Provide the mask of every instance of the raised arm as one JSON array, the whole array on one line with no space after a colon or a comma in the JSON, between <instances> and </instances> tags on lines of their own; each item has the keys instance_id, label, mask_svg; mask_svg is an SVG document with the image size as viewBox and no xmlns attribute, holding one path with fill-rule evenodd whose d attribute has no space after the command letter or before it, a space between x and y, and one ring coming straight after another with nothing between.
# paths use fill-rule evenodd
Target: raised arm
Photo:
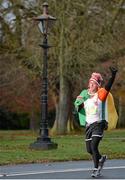
<instances>
[{"instance_id":1,"label":"raised arm","mask_svg":"<svg viewBox=\"0 0 125 180\"><path fill-rule=\"evenodd\" d=\"M105 86L105 88L101 88L98 93L99 97L100 100L105 101L110 90L112 86L116 76L117 70L116 68L112 67L110 67L111 75L111 76L108 82Z\"/></svg>"},{"instance_id":2,"label":"raised arm","mask_svg":"<svg viewBox=\"0 0 125 180\"><path fill-rule=\"evenodd\" d=\"M117 71L117 69L113 67L110 67L111 75L111 76L108 82L105 86L106 91L108 91L109 92L115 79Z\"/></svg>"}]
</instances>

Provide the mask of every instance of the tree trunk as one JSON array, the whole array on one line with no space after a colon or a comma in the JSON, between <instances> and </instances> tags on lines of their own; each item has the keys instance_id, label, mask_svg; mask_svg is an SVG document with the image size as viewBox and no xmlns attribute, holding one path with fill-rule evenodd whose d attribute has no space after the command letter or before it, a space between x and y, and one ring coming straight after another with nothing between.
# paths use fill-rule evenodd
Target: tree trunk
<instances>
[{"instance_id":1,"label":"tree trunk","mask_svg":"<svg viewBox=\"0 0 125 180\"><path fill-rule=\"evenodd\" d=\"M60 82L61 82L60 85L60 89L59 104L59 115L58 124L58 128L57 130L58 134L66 134L67 132L67 126L69 111L69 87L68 83L64 77L61 77Z\"/></svg>"},{"instance_id":2,"label":"tree trunk","mask_svg":"<svg viewBox=\"0 0 125 180\"><path fill-rule=\"evenodd\" d=\"M55 106L56 110L56 115L54 124L53 128L52 128L50 133L53 134L66 134L67 132L67 124L69 116L69 109L70 105L69 100L70 102L69 94L70 92L69 85L65 78L63 77L61 77L60 82L61 86L60 84L60 88L59 101L58 98L55 98L54 99ZM56 102L55 100L56 99Z\"/></svg>"},{"instance_id":3,"label":"tree trunk","mask_svg":"<svg viewBox=\"0 0 125 180\"><path fill-rule=\"evenodd\" d=\"M50 133L53 134L66 134L68 131L68 133L72 131L73 130L74 130L72 118L72 96L71 87L67 81L66 79L62 78L61 79L60 94L58 98L57 95L53 96L53 100L55 105L56 113L56 115L54 125L51 130Z\"/></svg>"}]
</instances>

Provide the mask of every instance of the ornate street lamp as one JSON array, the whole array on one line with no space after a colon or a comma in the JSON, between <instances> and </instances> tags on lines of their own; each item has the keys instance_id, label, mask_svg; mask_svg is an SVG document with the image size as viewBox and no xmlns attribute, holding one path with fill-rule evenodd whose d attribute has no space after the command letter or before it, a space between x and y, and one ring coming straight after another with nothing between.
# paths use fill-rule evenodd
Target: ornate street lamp
<instances>
[{"instance_id":1,"label":"ornate street lamp","mask_svg":"<svg viewBox=\"0 0 125 180\"><path fill-rule=\"evenodd\" d=\"M34 143L30 144L30 148L37 149L44 149L42 150L51 149L55 149L57 148L57 144L51 141L50 137L48 135L48 77L47 73L48 57L47 52L48 54L48 48L52 47L48 45L48 38L47 40L48 35L48 31L52 23L52 22L56 20L56 18L49 15L48 12L48 3L45 2L43 5L43 13L42 15L35 18L33 19L36 21L38 21L38 26L40 31L43 35L43 43L39 45L43 48L43 69L42 82L42 86L41 103L41 112L40 129L40 135Z\"/></svg>"}]
</instances>

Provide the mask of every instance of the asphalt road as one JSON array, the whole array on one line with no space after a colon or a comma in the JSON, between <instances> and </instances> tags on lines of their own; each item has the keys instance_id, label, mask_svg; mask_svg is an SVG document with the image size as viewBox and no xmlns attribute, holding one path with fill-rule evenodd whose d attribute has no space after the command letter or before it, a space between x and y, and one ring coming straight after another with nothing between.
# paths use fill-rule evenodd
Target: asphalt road
<instances>
[{"instance_id":1,"label":"asphalt road","mask_svg":"<svg viewBox=\"0 0 125 180\"><path fill-rule=\"evenodd\" d=\"M0 166L0 179L92 179L91 176L91 172L93 165L92 161L71 161L67 162L48 163L36 164L19 165L13 166ZM97 179L125 179L125 160L107 160L105 164L105 166L102 172L102 176Z\"/></svg>"}]
</instances>

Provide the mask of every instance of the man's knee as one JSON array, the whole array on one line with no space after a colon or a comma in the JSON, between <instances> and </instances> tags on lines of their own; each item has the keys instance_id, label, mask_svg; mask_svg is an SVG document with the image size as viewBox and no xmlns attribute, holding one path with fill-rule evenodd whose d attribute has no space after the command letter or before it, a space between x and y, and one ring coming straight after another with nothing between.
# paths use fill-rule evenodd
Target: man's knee
<instances>
[{"instance_id":1,"label":"man's knee","mask_svg":"<svg viewBox=\"0 0 125 180\"><path fill-rule=\"evenodd\" d=\"M92 142L88 140L87 142L86 140L86 149L88 153L92 154L91 143Z\"/></svg>"},{"instance_id":2,"label":"man's knee","mask_svg":"<svg viewBox=\"0 0 125 180\"><path fill-rule=\"evenodd\" d=\"M92 145L91 149L92 153L94 153L98 152L98 147L94 145Z\"/></svg>"},{"instance_id":3,"label":"man's knee","mask_svg":"<svg viewBox=\"0 0 125 180\"><path fill-rule=\"evenodd\" d=\"M91 149L92 153L97 153L98 151L99 141L100 143L101 138L99 137L93 137L91 144Z\"/></svg>"}]
</instances>

